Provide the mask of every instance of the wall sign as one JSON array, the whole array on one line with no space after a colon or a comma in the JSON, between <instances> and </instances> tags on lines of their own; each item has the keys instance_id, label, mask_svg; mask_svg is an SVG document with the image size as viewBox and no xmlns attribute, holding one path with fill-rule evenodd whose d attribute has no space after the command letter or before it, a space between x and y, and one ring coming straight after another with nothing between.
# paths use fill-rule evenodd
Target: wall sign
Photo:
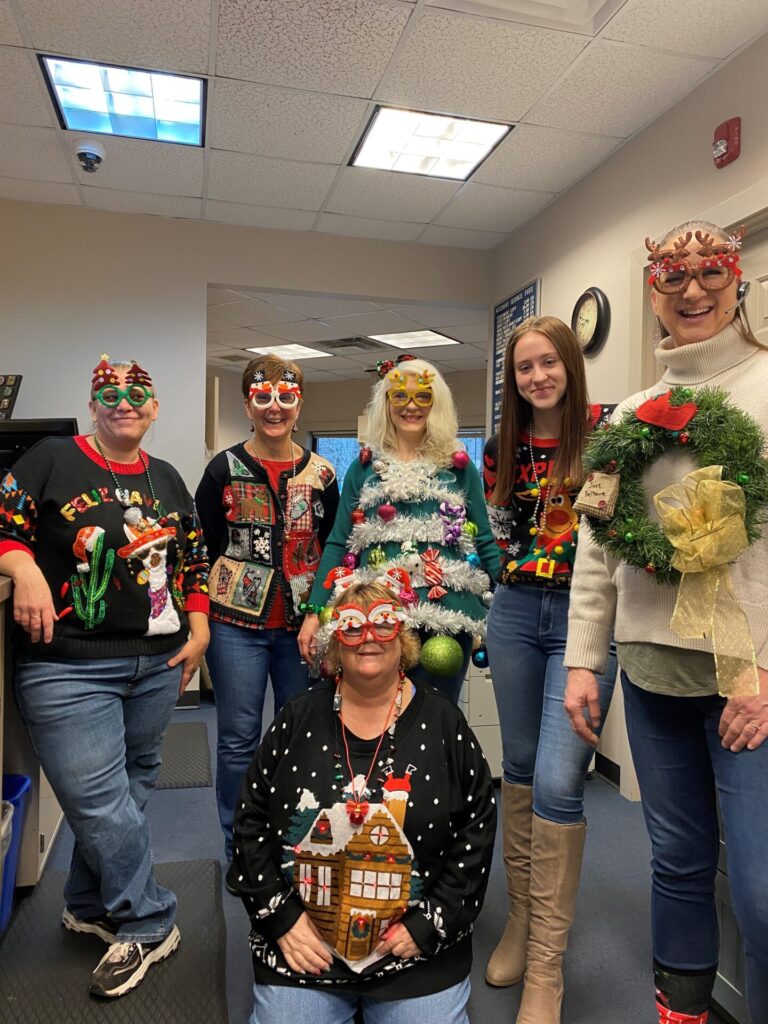
<instances>
[{"instance_id":1,"label":"wall sign","mask_svg":"<svg viewBox=\"0 0 768 1024\"><path fill-rule=\"evenodd\" d=\"M493 382L491 417L491 434L497 433L500 424L504 373L504 360L508 342L513 330L526 319L539 314L540 298L540 279L537 278L494 307L493 364L492 362Z\"/></svg>"}]
</instances>

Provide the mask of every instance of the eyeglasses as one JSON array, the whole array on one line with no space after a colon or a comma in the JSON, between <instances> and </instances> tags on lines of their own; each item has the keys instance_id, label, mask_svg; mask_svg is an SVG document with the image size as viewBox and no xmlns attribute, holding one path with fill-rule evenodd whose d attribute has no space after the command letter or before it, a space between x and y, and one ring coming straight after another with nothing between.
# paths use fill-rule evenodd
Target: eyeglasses
<instances>
[{"instance_id":1,"label":"eyeglasses","mask_svg":"<svg viewBox=\"0 0 768 1024\"><path fill-rule=\"evenodd\" d=\"M656 272L652 272L652 285L659 292L665 294L673 294L683 292L688 288L691 280L695 279L700 288L706 291L716 291L724 289L734 280L735 274L734 268L729 265L720 265L713 261L705 260L697 266L692 267L685 259L665 269L660 269Z\"/></svg>"},{"instance_id":2,"label":"eyeglasses","mask_svg":"<svg viewBox=\"0 0 768 1024\"><path fill-rule=\"evenodd\" d=\"M112 385L106 385L97 392L94 397L99 403L108 408L116 408L124 398L132 407L142 407L149 399L154 397L153 393L145 386L135 384L124 390Z\"/></svg>"},{"instance_id":3,"label":"eyeglasses","mask_svg":"<svg viewBox=\"0 0 768 1024\"><path fill-rule=\"evenodd\" d=\"M261 382L250 387L249 394L249 400L255 407L265 409L269 407L275 402L283 409L291 409L296 407L301 399L301 392L297 385L275 385L269 382Z\"/></svg>"},{"instance_id":4,"label":"eyeglasses","mask_svg":"<svg viewBox=\"0 0 768 1024\"><path fill-rule=\"evenodd\" d=\"M390 601L375 601L367 611L355 605L341 605L336 608L334 614L334 626L339 640L346 646L359 646L365 642L366 637L382 643L387 643L394 640L400 632L402 611Z\"/></svg>"},{"instance_id":5,"label":"eyeglasses","mask_svg":"<svg viewBox=\"0 0 768 1024\"><path fill-rule=\"evenodd\" d=\"M431 388L426 388L415 390L411 390L403 388L390 388L387 392L388 399L391 405L397 408L401 408L407 406L411 400L420 408L429 408L433 403L433 392Z\"/></svg>"}]
</instances>

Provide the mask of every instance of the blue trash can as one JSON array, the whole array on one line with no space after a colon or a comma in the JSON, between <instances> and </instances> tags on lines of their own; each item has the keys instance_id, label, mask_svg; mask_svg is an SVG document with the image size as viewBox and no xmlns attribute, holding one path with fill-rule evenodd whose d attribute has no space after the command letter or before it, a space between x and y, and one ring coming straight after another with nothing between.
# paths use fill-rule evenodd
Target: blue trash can
<instances>
[{"instance_id":1,"label":"blue trash can","mask_svg":"<svg viewBox=\"0 0 768 1024\"><path fill-rule=\"evenodd\" d=\"M0 935L6 929L12 912L15 881L18 864L27 795L31 787L31 780L27 776L15 774L3 775L2 798L13 806L12 831L10 846L3 865L2 886L0 890Z\"/></svg>"}]
</instances>

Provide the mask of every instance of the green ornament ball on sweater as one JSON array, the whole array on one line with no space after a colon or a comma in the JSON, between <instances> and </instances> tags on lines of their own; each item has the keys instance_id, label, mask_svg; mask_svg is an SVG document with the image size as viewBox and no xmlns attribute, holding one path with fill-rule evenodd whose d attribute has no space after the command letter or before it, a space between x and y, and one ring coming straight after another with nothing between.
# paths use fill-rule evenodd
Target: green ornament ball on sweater
<instances>
[{"instance_id":1,"label":"green ornament ball on sweater","mask_svg":"<svg viewBox=\"0 0 768 1024\"><path fill-rule=\"evenodd\" d=\"M462 647L452 636L434 636L427 640L422 647L420 661L424 669L434 676L445 677L455 674L461 669L464 657Z\"/></svg>"}]
</instances>

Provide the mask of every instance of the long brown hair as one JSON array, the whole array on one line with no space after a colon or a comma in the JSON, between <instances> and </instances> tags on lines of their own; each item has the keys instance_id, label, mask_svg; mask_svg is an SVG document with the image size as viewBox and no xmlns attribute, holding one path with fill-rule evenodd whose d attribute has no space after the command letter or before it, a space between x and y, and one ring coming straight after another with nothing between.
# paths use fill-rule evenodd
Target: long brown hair
<instances>
[{"instance_id":1,"label":"long brown hair","mask_svg":"<svg viewBox=\"0 0 768 1024\"><path fill-rule=\"evenodd\" d=\"M514 356L516 344L526 333L535 332L544 335L554 346L566 369L567 381L563 402L559 445L551 477L555 486L567 478L577 485L583 478L582 456L588 429L588 409L589 403L583 357L574 332L560 319L550 316L538 316L527 319L512 332L505 354L501 421L498 438L497 465L498 469L496 483L492 498L493 504L506 505L511 501L514 485L514 467L520 432L528 429L532 421L532 405L518 393L515 377Z\"/></svg>"}]
</instances>

